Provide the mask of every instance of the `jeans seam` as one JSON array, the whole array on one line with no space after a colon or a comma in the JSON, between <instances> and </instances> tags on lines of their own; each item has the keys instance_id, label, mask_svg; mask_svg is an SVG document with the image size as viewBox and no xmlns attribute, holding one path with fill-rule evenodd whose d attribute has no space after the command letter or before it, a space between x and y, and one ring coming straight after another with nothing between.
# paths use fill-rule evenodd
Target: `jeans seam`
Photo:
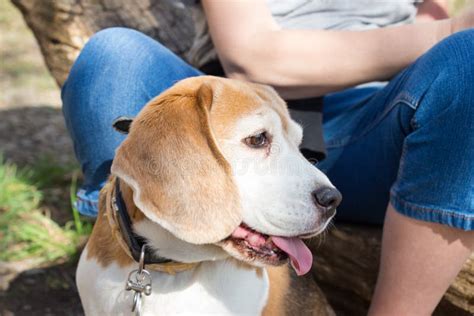
<instances>
[{"instance_id":1,"label":"jeans seam","mask_svg":"<svg viewBox=\"0 0 474 316\"><path fill-rule=\"evenodd\" d=\"M373 122L361 133L357 137L351 138L345 142L340 140L334 140L325 145L328 149L333 148L337 148L347 146L352 144L356 142L363 137L369 133L380 124L385 117L399 104L404 104L412 108L411 104L404 100L399 100L397 97L387 108L382 115Z\"/></svg>"},{"instance_id":2,"label":"jeans seam","mask_svg":"<svg viewBox=\"0 0 474 316\"><path fill-rule=\"evenodd\" d=\"M439 76L439 73L429 84L423 92L423 93L417 96L416 97L406 91L401 91L396 95L383 112L377 119L373 122L360 134L356 138L351 138L347 141L335 140L325 145L328 149L333 148L343 147L351 144L357 141L364 136L370 132L399 104L403 104L413 109L415 112L413 116L410 121L410 123L413 129L416 129L420 127L420 125L416 120L416 112L419 106L421 101L430 88L432 84L436 81ZM342 138L343 140L346 138Z\"/></svg>"},{"instance_id":3,"label":"jeans seam","mask_svg":"<svg viewBox=\"0 0 474 316\"><path fill-rule=\"evenodd\" d=\"M437 208L432 208L415 204L412 202L406 201L398 196L392 189L391 191L391 198L395 200L398 203L414 211L426 213L435 213L443 215L451 216L457 218L471 220L469 221L474 220L474 215L459 214L459 212L458 211L450 210L445 210Z\"/></svg>"}]
</instances>

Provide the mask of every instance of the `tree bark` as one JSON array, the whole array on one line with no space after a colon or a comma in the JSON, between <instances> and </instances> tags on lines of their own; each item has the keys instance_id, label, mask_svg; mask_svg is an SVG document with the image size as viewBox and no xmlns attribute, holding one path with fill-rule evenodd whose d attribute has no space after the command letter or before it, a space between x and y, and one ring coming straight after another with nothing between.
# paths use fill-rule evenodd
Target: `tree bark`
<instances>
[{"instance_id":1,"label":"tree bark","mask_svg":"<svg viewBox=\"0 0 474 316\"><path fill-rule=\"evenodd\" d=\"M199 67L216 58L201 8L194 1L156 0L11 0L21 11L27 24L32 30L40 46L47 65L60 87L66 80L69 70L80 50L93 33L108 27L121 26L137 29L158 40L192 65ZM345 225L338 225L338 229L331 230L322 244L313 248L316 254L314 277L323 288L329 300L340 315L362 315L366 313L375 283L379 259L381 232L379 228ZM469 315L474 313L474 257L470 258L444 297L435 314L441 315Z\"/></svg>"}]
</instances>

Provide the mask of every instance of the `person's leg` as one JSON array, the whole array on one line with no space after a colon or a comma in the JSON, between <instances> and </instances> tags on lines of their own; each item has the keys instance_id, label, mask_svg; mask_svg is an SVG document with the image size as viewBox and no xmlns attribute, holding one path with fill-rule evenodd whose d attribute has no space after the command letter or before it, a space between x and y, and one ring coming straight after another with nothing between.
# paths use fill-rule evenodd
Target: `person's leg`
<instances>
[{"instance_id":1,"label":"person's leg","mask_svg":"<svg viewBox=\"0 0 474 316\"><path fill-rule=\"evenodd\" d=\"M84 183L78 193L77 207L82 214L93 216L97 215L97 205L98 193L108 176L115 150L125 137L112 128L112 122L119 116L135 116L148 101L181 79L201 74L159 43L143 34L133 30L124 28L110 28L99 32L92 37L82 51L72 68L62 91L63 111L67 126L72 138L76 155L84 174Z\"/></svg>"},{"instance_id":2,"label":"person's leg","mask_svg":"<svg viewBox=\"0 0 474 316\"><path fill-rule=\"evenodd\" d=\"M380 267L376 289L373 296L369 315L418 316L431 315L442 296L457 275L462 266L469 257L474 249L474 231L464 231L439 224L416 220L398 213L390 204L385 219Z\"/></svg>"},{"instance_id":3,"label":"person's leg","mask_svg":"<svg viewBox=\"0 0 474 316\"><path fill-rule=\"evenodd\" d=\"M328 159L318 165L344 194L340 210L338 219L363 222L382 223L387 208L385 223L380 271L371 311L372 315L419 315L430 314L474 247L474 153L474 59L474 30L469 30L452 36L441 42L369 99L344 110L330 108L337 95L328 97L325 106L329 118L324 122L328 146Z\"/></svg>"}]
</instances>

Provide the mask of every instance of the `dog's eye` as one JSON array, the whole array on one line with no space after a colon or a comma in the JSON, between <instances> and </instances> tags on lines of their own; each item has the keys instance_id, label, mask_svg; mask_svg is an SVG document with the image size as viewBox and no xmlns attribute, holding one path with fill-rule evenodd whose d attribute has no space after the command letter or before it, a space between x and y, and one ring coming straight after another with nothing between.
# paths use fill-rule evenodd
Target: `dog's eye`
<instances>
[{"instance_id":1,"label":"dog's eye","mask_svg":"<svg viewBox=\"0 0 474 316\"><path fill-rule=\"evenodd\" d=\"M267 132L262 132L256 135L250 136L244 139L244 143L248 146L252 148L263 148L268 146L270 142L269 139Z\"/></svg>"}]
</instances>

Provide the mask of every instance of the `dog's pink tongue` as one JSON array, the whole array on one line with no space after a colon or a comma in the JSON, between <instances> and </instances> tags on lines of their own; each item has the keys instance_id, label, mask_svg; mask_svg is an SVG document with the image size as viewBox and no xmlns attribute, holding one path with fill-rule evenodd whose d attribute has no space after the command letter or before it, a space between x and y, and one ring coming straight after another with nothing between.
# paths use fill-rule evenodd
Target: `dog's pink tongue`
<instances>
[{"instance_id":1,"label":"dog's pink tongue","mask_svg":"<svg viewBox=\"0 0 474 316\"><path fill-rule=\"evenodd\" d=\"M280 249L286 253L290 256L291 263L296 272L300 276L306 274L312 268L313 257L311 252L301 239L294 237L289 238L287 237L279 237L273 236L272 239L273 243Z\"/></svg>"}]
</instances>

